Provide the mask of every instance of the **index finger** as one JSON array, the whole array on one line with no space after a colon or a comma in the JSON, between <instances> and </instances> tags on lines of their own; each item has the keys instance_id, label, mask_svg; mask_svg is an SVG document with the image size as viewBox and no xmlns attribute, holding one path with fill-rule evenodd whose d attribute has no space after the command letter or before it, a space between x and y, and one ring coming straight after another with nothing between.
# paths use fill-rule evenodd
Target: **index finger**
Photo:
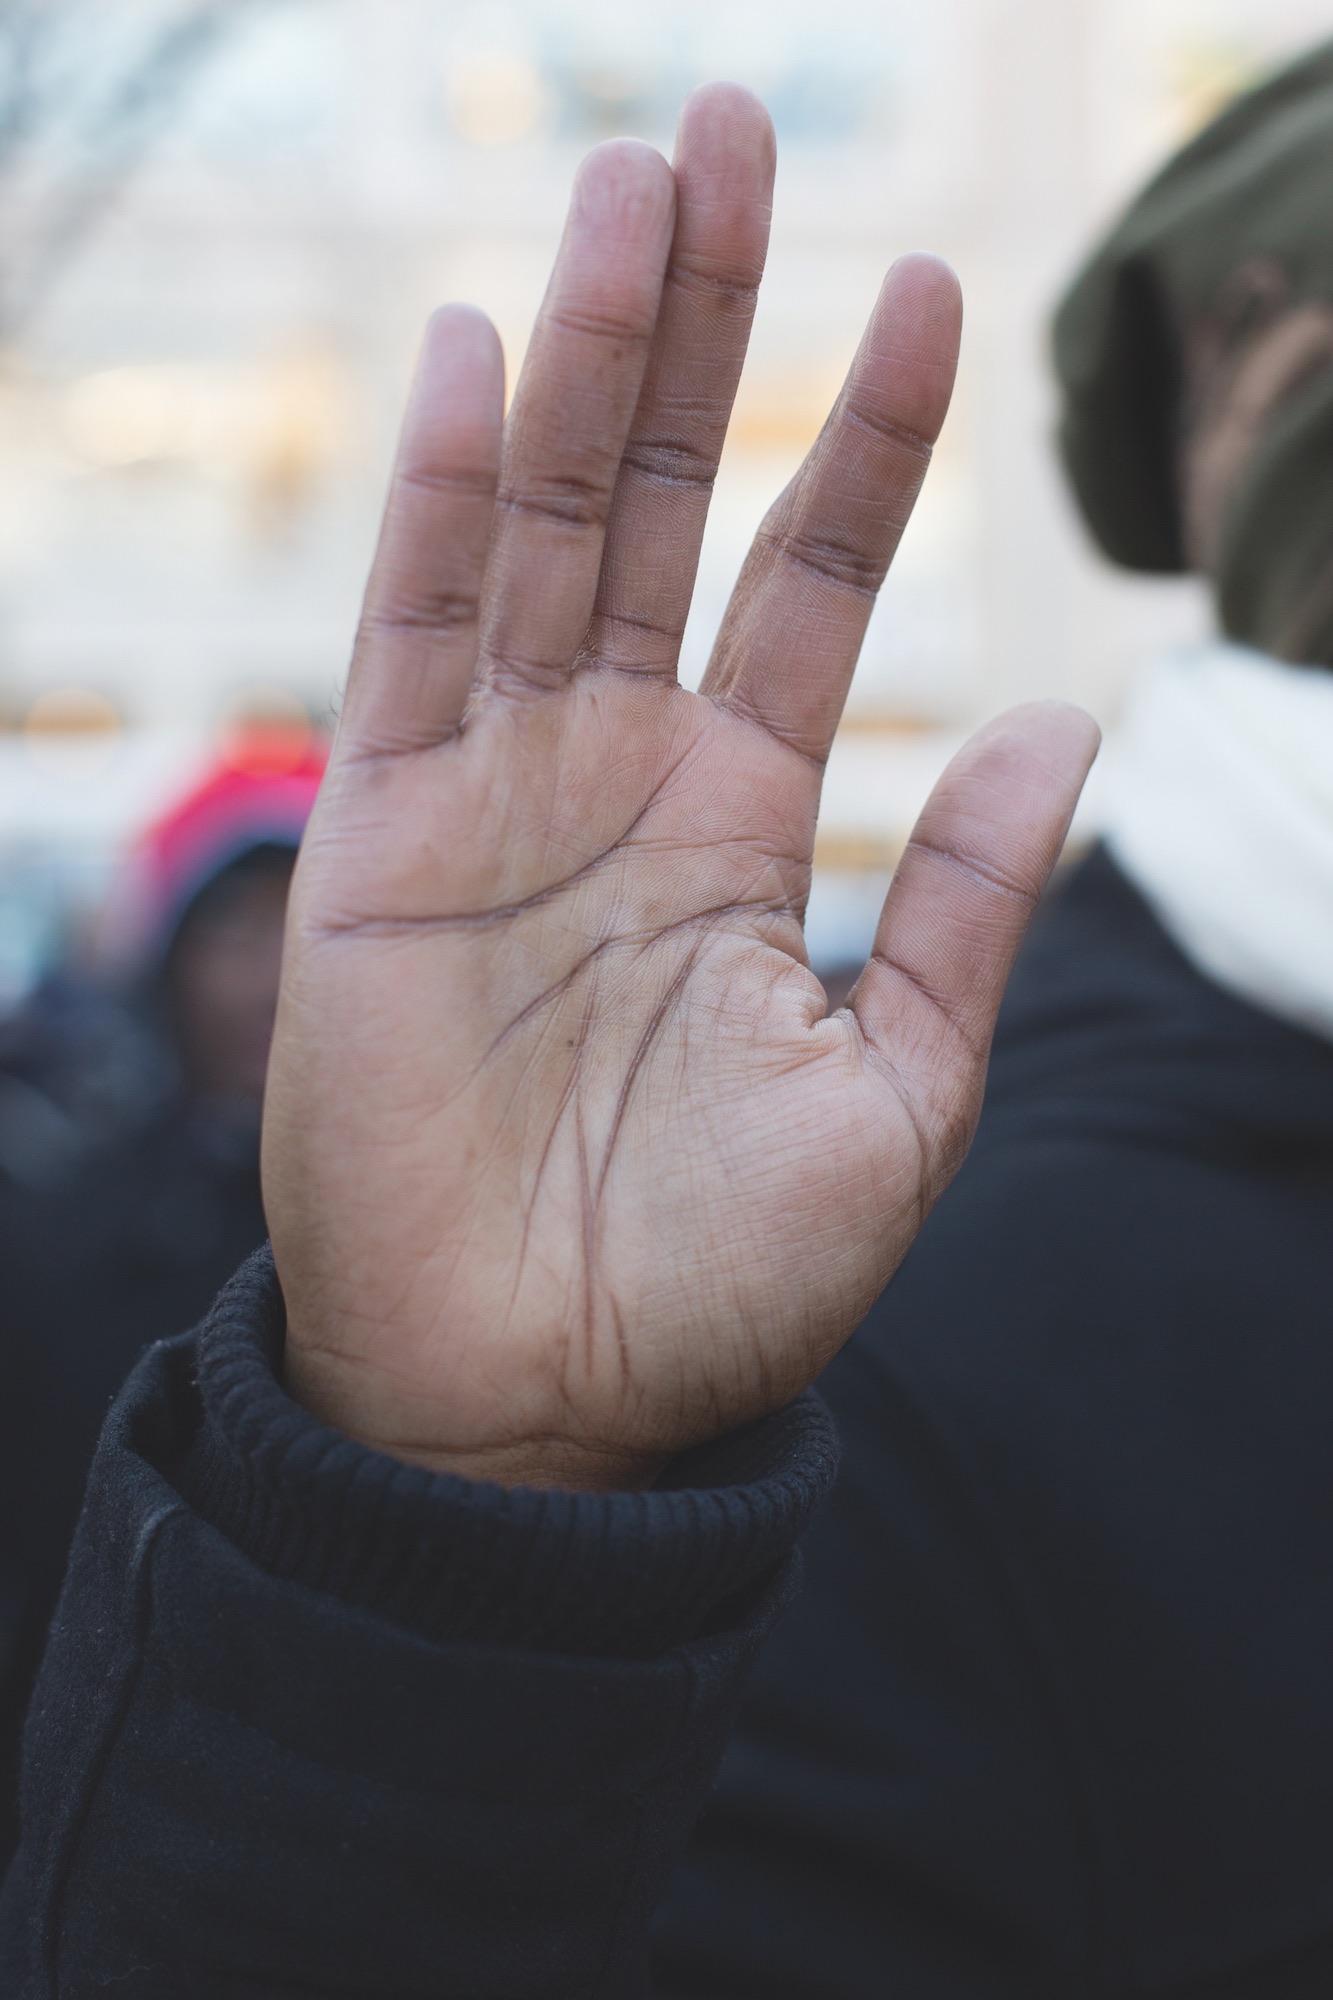
<instances>
[{"instance_id":1,"label":"index finger","mask_svg":"<svg viewBox=\"0 0 1333 2000\"><path fill-rule=\"evenodd\" d=\"M920 490L952 390L961 328L961 300L954 272L934 257L901 258L889 273L841 395L800 471L761 525L723 622L702 690L755 720L799 752L822 763L831 746L874 602Z\"/></svg>"},{"instance_id":2,"label":"index finger","mask_svg":"<svg viewBox=\"0 0 1333 2000\"><path fill-rule=\"evenodd\" d=\"M408 404L378 546L365 596L339 731L342 752L379 754L427 747L448 737L461 719L473 678L477 653L479 604L498 476L503 402L503 360L497 334L484 316L471 307L441 308L429 322Z\"/></svg>"}]
</instances>

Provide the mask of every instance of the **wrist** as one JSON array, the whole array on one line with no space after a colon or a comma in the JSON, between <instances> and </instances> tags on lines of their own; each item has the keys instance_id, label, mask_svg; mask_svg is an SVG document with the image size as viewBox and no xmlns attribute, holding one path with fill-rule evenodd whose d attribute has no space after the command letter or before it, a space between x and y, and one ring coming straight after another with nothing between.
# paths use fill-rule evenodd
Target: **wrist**
<instances>
[{"instance_id":1,"label":"wrist","mask_svg":"<svg viewBox=\"0 0 1333 2000\"><path fill-rule=\"evenodd\" d=\"M590 1441L555 1432L496 1437L470 1426L467 1413L455 1405L446 1416L400 1378L302 1338L289 1319L282 1374L287 1391L309 1414L360 1444L402 1462L433 1472L502 1486L598 1492L631 1491L649 1488L673 1455Z\"/></svg>"},{"instance_id":2,"label":"wrist","mask_svg":"<svg viewBox=\"0 0 1333 2000\"><path fill-rule=\"evenodd\" d=\"M388 1619L433 1644L479 1644L624 1659L652 1657L716 1626L757 1589L767 1591L832 1477L837 1452L828 1415L813 1396L674 1462L661 1486L649 1495L504 1489L400 1463L330 1430L292 1398L281 1380L286 1314L270 1257L263 1250L236 1276L194 1338L192 1380L183 1380L193 1441L172 1472L188 1505L259 1569Z\"/></svg>"}]
</instances>

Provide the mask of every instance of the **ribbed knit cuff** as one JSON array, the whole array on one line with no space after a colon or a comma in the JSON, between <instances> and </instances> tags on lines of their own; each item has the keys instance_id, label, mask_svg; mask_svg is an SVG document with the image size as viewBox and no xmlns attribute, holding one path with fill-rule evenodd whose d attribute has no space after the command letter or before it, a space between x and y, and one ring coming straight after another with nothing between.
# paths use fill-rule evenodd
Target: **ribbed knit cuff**
<instances>
[{"instance_id":1,"label":"ribbed knit cuff","mask_svg":"<svg viewBox=\"0 0 1333 2000\"><path fill-rule=\"evenodd\" d=\"M180 1478L191 1504L265 1570L368 1608L433 1641L486 1642L605 1657L649 1657L721 1625L729 1604L749 1598L780 1567L835 1476L837 1452L831 1419L810 1392L782 1412L675 1461L653 1490L607 1494L512 1488L430 1472L369 1449L321 1423L290 1397L279 1379L286 1313L268 1249L255 1254L225 1289L196 1337L203 1421Z\"/></svg>"}]
</instances>

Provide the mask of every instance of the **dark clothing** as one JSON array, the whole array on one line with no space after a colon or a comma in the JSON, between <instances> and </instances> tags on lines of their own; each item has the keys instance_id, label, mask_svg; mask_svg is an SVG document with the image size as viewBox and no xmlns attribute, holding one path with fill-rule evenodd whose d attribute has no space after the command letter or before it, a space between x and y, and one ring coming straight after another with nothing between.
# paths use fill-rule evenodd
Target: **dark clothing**
<instances>
[{"instance_id":1,"label":"dark clothing","mask_svg":"<svg viewBox=\"0 0 1333 2000\"><path fill-rule=\"evenodd\" d=\"M1332 1510L1333 1048L1235 1002L1191 971L1105 856L1097 854L1053 898L1011 992L976 1150L872 1318L825 1379L847 1452L833 1498L805 1538L807 1583L763 1650L708 1813L662 1911L657 1991L676 2000L1130 2000L1326 2000L1333 1987L1333 1572L1324 1550ZM434 1478L335 1437L285 1398L271 1374L278 1308L263 1266L245 1272L197 1342L174 1342L146 1359L107 1429L30 1726L24 1857L6 1885L0 1961L21 2000L94 1992L275 2000L324 1994L557 2000L639 1995L647 1919L704 1794L754 1645L786 1593L785 1552L831 1471L830 1433L812 1400L673 1467L670 1489L641 1495L532 1495Z\"/></svg>"},{"instance_id":2,"label":"dark clothing","mask_svg":"<svg viewBox=\"0 0 1333 2000\"><path fill-rule=\"evenodd\" d=\"M662 1920L662 1989L698 2000L1063 2000L1117 1994L1271 2000L1333 1995L1333 1049L1231 998L1190 969L1105 854L1094 854L1052 898L1009 990L977 1145L874 1313L820 1385L841 1430L844 1471L807 1540L804 1590L761 1657L710 1808Z\"/></svg>"},{"instance_id":3,"label":"dark clothing","mask_svg":"<svg viewBox=\"0 0 1333 2000\"><path fill-rule=\"evenodd\" d=\"M19 1735L101 1425L116 1392L147 1344L195 1325L227 1278L266 1236L259 1185L257 1113L230 1121L180 1108L162 1042L142 1019L64 983L46 992L0 1043L0 1580L0 1869L17 1841L15 1799Z\"/></svg>"},{"instance_id":4,"label":"dark clothing","mask_svg":"<svg viewBox=\"0 0 1333 2000\"><path fill-rule=\"evenodd\" d=\"M240 1274L199 1336L156 1347L137 1370L105 1430L28 1729L24 1844L0 1911L0 1991L33 2000L111 1990L147 2000L307 2000L317 1994L576 2000L641 1992L649 1915L702 1803L757 1639L789 1594L792 1544L833 1474L832 1430L815 1398L676 1464L660 1491L610 1495L510 1492L401 1466L330 1432L290 1401L273 1378L281 1310L266 1254Z\"/></svg>"}]
</instances>

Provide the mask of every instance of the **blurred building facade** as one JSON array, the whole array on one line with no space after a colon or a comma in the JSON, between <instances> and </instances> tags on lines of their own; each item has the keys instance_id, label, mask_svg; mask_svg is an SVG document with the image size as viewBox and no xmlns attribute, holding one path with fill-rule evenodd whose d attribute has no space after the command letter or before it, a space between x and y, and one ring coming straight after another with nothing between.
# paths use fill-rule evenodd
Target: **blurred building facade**
<instances>
[{"instance_id":1,"label":"blurred building facade","mask_svg":"<svg viewBox=\"0 0 1333 2000\"><path fill-rule=\"evenodd\" d=\"M818 429L888 262L907 248L937 249L960 269L969 310L958 396L925 493L874 622L830 780L821 850L826 958L867 919L894 847L951 743L981 716L1018 698L1062 693L1110 720L1126 676L1143 653L1200 627L1201 604L1189 585L1129 583L1102 570L1080 541L1051 456L1043 339L1050 302L1098 224L1150 166L1242 83L1333 26L1327 7L1299 0L780 0L238 0L234 20L78 253L7 338L0 377L0 1001L24 984L49 944L51 911L94 893L128 828L187 777L222 719L242 708L333 714L421 321L441 299L467 297L493 314L515 370L537 306L577 157L600 136L630 130L668 148L678 99L702 78L729 74L761 91L778 124L780 161L771 269L710 525L684 666L696 678L749 534ZM144 0L102 0L130 24Z\"/></svg>"}]
</instances>

